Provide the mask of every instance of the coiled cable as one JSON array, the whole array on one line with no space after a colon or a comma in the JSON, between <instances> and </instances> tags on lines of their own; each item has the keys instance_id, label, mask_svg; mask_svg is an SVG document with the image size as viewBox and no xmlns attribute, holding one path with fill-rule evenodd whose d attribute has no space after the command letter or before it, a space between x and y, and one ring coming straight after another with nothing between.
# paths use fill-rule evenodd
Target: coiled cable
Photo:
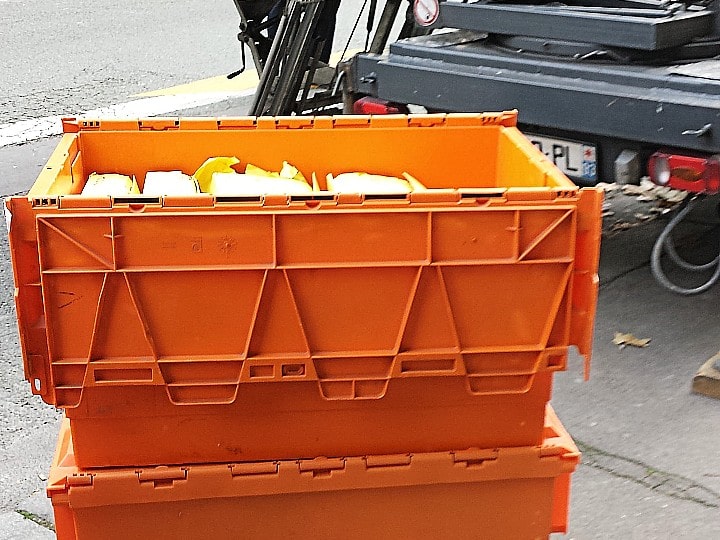
<instances>
[{"instance_id":1,"label":"coiled cable","mask_svg":"<svg viewBox=\"0 0 720 540\"><path fill-rule=\"evenodd\" d=\"M673 230L686 216L691 210L697 198L696 196L684 200L678 211L661 233L654 244L651 256L651 272L660 285L674 293L686 296L695 295L704 292L714 285L720 278L720 253L711 262L700 264L694 264L687 261L678 254L671 236ZM702 272L715 267L714 271L706 282L696 287L687 288L673 283L662 268L661 264L662 252L666 252L674 264L690 272Z\"/></svg>"}]
</instances>

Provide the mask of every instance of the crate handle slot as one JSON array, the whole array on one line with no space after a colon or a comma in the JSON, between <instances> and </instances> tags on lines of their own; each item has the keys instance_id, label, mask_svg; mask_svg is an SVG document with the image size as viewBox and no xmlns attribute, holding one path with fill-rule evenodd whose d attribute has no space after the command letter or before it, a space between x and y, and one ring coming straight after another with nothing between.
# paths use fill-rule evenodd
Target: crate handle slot
<instances>
[{"instance_id":1,"label":"crate handle slot","mask_svg":"<svg viewBox=\"0 0 720 540\"><path fill-rule=\"evenodd\" d=\"M113 197L113 204L125 205L125 204L129 205L131 210L136 209L132 207L140 206L144 207L148 204L160 204L162 200L158 197L136 196L138 197Z\"/></svg>"},{"instance_id":2,"label":"crate handle slot","mask_svg":"<svg viewBox=\"0 0 720 540\"><path fill-rule=\"evenodd\" d=\"M409 200L409 197L407 193L395 193L379 194L367 193L363 195L365 200Z\"/></svg>"},{"instance_id":3,"label":"crate handle slot","mask_svg":"<svg viewBox=\"0 0 720 540\"><path fill-rule=\"evenodd\" d=\"M262 365L253 365L249 366L249 379L273 379L275 372L275 366L271 364L264 364Z\"/></svg>"},{"instance_id":4,"label":"crate handle slot","mask_svg":"<svg viewBox=\"0 0 720 540\"><path fill-rule=\"evenodd\" d=\"M138 382L144 382L151 383L153 380L153 368L119 369L94 369L94 382L102 384L110 384Z\"/></svg>"},{"instance_id":5,"label":"crate handle slot","mask_svg":"<svg viewBox=\"0 0 720 540\"><path fill-rule=\"evenodd\" d=\"M271 462L257 462L234 464L229 466L232 476L253 476L262 475L277 474L278 472L279 463L275 461Z\"/></svg>"},{"instance_id":6,"label":"crate handle slot","mask_svg":"<svg viewBox=\"0 0 720 540\"><path fill-rule=\"evenodd\" d=\"M216 196L214 200L218 203L249 203L262 204L262 196L231 196L227 195L225 196Z\"/></svg>"},{"instance_id":7,"label":"crate handle slot","mask_svg":"<svg viewBox=\"0 0 720 540\"><path fill-rule=\"evenodd\" d=\"M440 372L444 372L452 374L456 372L456 363L455 359L449 358L447 359L432 359L422 360L418 359L408 360L403 360L401 363L401 373L406 374L421 374L436 375Z\"/></svg>"}]
</instances>

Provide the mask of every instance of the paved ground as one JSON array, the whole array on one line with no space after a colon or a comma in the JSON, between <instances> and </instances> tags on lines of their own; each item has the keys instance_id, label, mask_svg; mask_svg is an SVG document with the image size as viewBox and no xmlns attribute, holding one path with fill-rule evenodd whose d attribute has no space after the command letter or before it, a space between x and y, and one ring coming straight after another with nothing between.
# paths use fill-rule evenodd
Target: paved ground
<instances>
[{"instance_id":1,"label":"paved ground","mask_svg":"<svg viewBox=\"0 0 720 540\"><path fill-rule=\"evenodd\" d=\"M0 124L55 114L69 115L123 101L135 94L232 72L241 67L240 46L236 38L239 19L232 0L176 0L172 2L146 2L142 0L123 0L108 3L87 0L0 0L0 59ZM334 50L341 52L347 44L362 3L346 2L339 13ZM363 46L365 21L364 17L349 44L350 50Z\"/></svg>"},{"instance_id":2,"label":"paved ground","mask_svg":"<svg viewBox=\"0 0 720 540\"><path fill-rule=\"evenodd\" d=\"M111 3L88 0L1 0L0 5L0 26L6 29L0 38L0 56L3 60L0 84L0 123L47 115L86 110L124 100L129 95L232 71L239 66L240 51L237 39L237 15L232 2L227 0L156 2L150 3L139 0L123 0Z\"/></svg>"},{"instance_id":3,"label":"paved ground","mask_svg":"<svg viewBox=\"0 0 720 540\"><path fill-rule=\"evenodd\" d=\"M0 244L0 381L2 385L0 392L0 490L2 494L0 505L0 539L52 538L49 530L21 516L18 511L27 511L38 517L37 521L52 520L52 512L44 497L44 487L58 426L59 413L39 399L31 395L29 386L24 381L14 313L12 275L4 226ZM34 144L0 149L0 163L2 167L3 184L0 192L4 195L27 189L27 179L23 185L8 180L34 174L41 168L53 141L42 141Z\"/></svg>"},{"instance_id":4,"label":"paved ground","mask_svg":"<svg viewBox=\"0 0 720 540\"><path fill-rule=\"evenodd\" d=\"M609 199L606 233L603 239L600 296L591 380L583 383L579 358L572 362L568 371L557 375L553 403L561 418L584 452L583 463L573 478L570 531L566 538L584 539L619 538L720 538L720 454L717 434L720 423L720 401L690 394L690 379L700 364L720 349L720 286L696 297L677 297L657 286L647 264L651 247L667 216L644 219L653 203L615 192ZM131 0L122 3L123 13L86 0L76 2L0 0L0 25L13 31L0 35L0 56L5 60L0 85L0 124L41 115L70 114L130 98L133 93L223 73L236 68L235 18L231 2L216 0L205 2L143 3ZM52 510L43 492L57 432L59 413L32 395L23 379L12 302L12 278L4 233L0 237L0 509L0 539L51 539ZM0 196L27 190L57 142L57 137L0 148ZM696 224L684 229L687 247L702 251L715 236L705 224L710 212L695 215ZM227 115L244 113L249 101L246 97L193 109L182 114ZM616 330L652 340L647 348L619 348L611 342ZM342 20L346 31L355 21L351 18ZM169 12L175 22L172 29L166 25Z\"/></svg>"},{"instance_id":5,"label":"paved ground","mask_svg":"<svg viewBox=\"0 0 720 540\"><path fill-rule=\"evenodd\" d=\"M583 464L573 479L570 538L678 538L708 539L720 537L720 453L718 447L717 427L720 421L720 402L690 393L691 379L700 364L720 349L718 302L720 291L717 287L698 297L678 297L660 288L651 276L647 262L650 249L663 221L645 224L604 239L601 263L601 290L597 318L593 365L590 383L582 382L578 365L557 377L553 403L560 417L583 451ZM620 348L612 343L615 331L634 333L636 337L653 339L647 348Z\"/></svg>"}]
</instances>

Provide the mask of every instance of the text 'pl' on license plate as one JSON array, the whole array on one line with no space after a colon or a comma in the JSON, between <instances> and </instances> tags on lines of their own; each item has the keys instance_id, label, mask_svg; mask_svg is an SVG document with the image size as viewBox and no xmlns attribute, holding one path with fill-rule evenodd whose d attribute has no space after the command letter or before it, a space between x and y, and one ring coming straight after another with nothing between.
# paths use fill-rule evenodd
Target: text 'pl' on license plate
<instances>
[{"instance_id":1,"label":"text 'pl' on license plate","mask_svg":"<svg viewBox=\"0 0 720 540\"><path fill-rule=\"evenodd\" d=\"M597 172L596 149L595 145L587 143L547 137L526 133L529 140L562 171L569 177L590 181L597 181Z\"/></svg>"}]
</instances>

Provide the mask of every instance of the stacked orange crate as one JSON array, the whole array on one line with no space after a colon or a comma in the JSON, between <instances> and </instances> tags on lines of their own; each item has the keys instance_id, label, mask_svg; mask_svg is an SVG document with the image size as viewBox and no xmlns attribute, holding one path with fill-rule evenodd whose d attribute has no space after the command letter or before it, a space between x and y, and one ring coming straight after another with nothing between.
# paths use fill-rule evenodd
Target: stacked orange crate
<instances>
[{"instance_id":1,"label":"stacked orange crate","mask_svg":"<svg viewBox=\"0 0 720 540\"><path fill-rule=\"evenodd\" d=\"M9 200L18 317L27 377L43 399L66 410L73 439L73 464L83 469L214 463L268 463L328 456L418 455L478 448L542 446L545 407L550 398L553 372L565 368L568 347L575 344L589 361L596 294L601 195L596 190L576 188L517 132L514 113L475 115L153 121L65 122L66 135L28 196ZM356 169L397 176L409 171L429 188L407 194L339 194L321 190L307 196L216 197L206 194L184 197L89 197L78 195L90 171L117 172L142 178L146 171L164 169L192 171L209 156L238 154L268 169L288 159L309 177Z\"/></svg>"},{"instance_id":2,"label":"stacked orange crate","mask_svg":"<svg viewBox=\"0 0 720 540\"><path fill-rule=\"evenodd\" d=\"M48 492L54 505L58 538L148 539L209 538L217 539L294 537L323 539L344 538L540 538L566 530L570 476L580 459L577 449L549 407L544 442L539 447L527 447L305 460L218 464L193 464L185 466L80 470L75 465L69 426L64 424L50 475Z\"/></svg>"}]
</instances>

